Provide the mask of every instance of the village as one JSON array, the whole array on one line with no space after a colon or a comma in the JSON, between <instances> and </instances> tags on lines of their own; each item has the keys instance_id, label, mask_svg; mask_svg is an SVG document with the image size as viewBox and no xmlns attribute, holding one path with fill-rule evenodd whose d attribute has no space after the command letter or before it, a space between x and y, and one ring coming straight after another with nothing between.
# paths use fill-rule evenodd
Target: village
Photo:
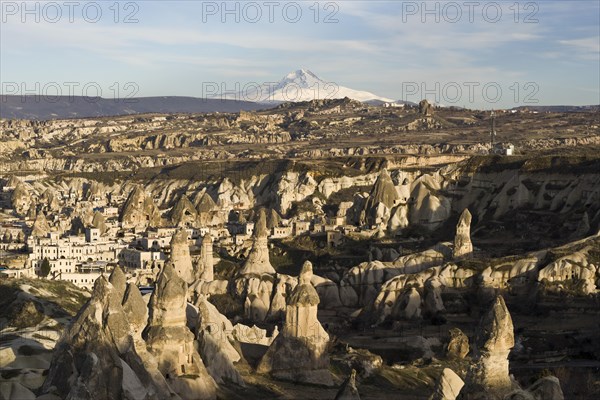
<instances>
[{"instance_id":1,"label":"village","mask_svg":"<svg viewBox=\"0 0 600 400\"><path fill-rule=\"evenodd\" d=\"M89 198L80 197L72 191L42 194L42 199L30 198L30 207L22 218L13 208L3 208L0 229L0 249L4 257L0 258L0 276L39 278L68 281L82 288L91 290L98 276L110 274L117 264L125 269L127 276L141 286L153 285L157 275L170 253L172 237L180 230L186 231L188 245L192 253L199 250L205 240L210 240L216 246L230 250L250 246L255 223L246 219L246 215L254 214L252 210L220 208L208 194L204 194L195 207L185 196L172 210L171 215L184 208L175 219L158 219L159 223L152 227L151 214L144 215L144 206L150 214L156 211L155 205L148 205L149 195L136 187L127 198L120 197L106 198L97 195ZM342 243L347 233L360 231L359 227L348 223L343 215L347 211L343 207L336 217L316 217L309 220L284 219L274 210L269 210L267 222L270 240L289 238L304 235L326 237L328 246L335 247ZM26 184L14 178L1 187L5 202L18 202L19 195ZM91 221L84 226L80 217L73 218L68 216L75 209L92 209ZM9 254L26 255L26 259L18 257L16 262L2 264ZM133 206L133 202L142 197L138 208ZM34 204L47 204L38 208Z\"/></svg>"}]
</instances>

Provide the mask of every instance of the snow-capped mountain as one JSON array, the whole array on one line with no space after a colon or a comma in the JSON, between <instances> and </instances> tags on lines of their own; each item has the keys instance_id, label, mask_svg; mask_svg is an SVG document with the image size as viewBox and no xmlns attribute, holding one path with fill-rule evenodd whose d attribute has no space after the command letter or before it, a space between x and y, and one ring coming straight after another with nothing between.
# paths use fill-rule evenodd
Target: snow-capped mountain
<instances>
[{"instance_id":1,"label":"snow-capped mountain","mask_svg":"<svg viewBox=\"0 0 600 400\"><path fill-rule=\"evenodd\" d=\"M316 99L337 99L347 97L358 101L379 100L385 102L393 102L393 100L382 97L369 92L355 90L339 85L334 82L322 80L309 70L305 69L301 69L290 73L277 83L273 82L260 84L248 84L238 93L228 93L221 96L215 96L225 99L231 99L264 103L277 102L293 102L308 101Z\"/></svg>"}]
</instances>

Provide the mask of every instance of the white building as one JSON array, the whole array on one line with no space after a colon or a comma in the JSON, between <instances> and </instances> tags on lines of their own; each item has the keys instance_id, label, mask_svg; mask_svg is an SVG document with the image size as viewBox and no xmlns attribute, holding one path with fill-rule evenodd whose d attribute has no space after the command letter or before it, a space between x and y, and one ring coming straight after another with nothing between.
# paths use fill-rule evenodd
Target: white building
<instances>
[{"instance_id":1,"label":"white building","mask_svg":"<svg viewBox=\"0 0 600 400\"><path fill-rule=\"evenodd\" d=\"M101 229L88 227L85 231L85 238L86 242L92 243L93 242L99 242L101 235L100 230Z\"/></svg>"},{"instance_id":2,"label":"white building","mask_svg":"<svg viewBox=\"0 0 600 400\"><path fill-rule=\"evenodd\" d=\"M66 239L53 240L50 238L30 238L28 241L28 247L30 251L29 258L32 262L46 258L50 260L67 259L74 259L80 262L87 261L99 261L116 262L118 259L118 254L128 245L114 241L101 241L90 243L83 240L75 239L78 237L70 237Z\"/></svg>"},{"instance_id":3,"label":"white building","mask_svg":"<svg viewBox=\"0 0 600 400\"><path fill-rule=\"evenodd\" d=\"M144 269L151 268L152 264L162 263L165 259L164 253L160 251L146 251L135 249L131 249L127 248L122 250L119 254L119 265L127 268L138 269Z\"/></svg>"},{"instance_id":4,"label":"white building","mask_svg":"<svg viewBox=\"0 0 600 400\"><path fill-rule=\"evenodd\" d=\"M306 233L310 231L311 223L307 221L294 221L293 224L293 235L296 236Z\"/></svg>"},{"instance_id":5,"label":"white building","mask_svg":"<svg viewBox=\"0 0 600 400\"><path fill-rule=\"evenodd\" d=\"M59 280L66 281L70 282L79 287L85 289L92 290L95 282L97 278L104 274L101 272L96 272L82 273L76 272L74 273L65 273L61 274Z\"/></svg>"},{"instance_id":6,"label":"white building","mask_svg":"<svg viewBox=\"0 0 600 400\"><path fill-rule=\"evenodd\" d=\"M272 229L271 238L276 239L280 238L284 238L292 236L292 227L288 226L283 226L279 227L273 227Z\"/></svg>"},{"instance_id":7,"label":"white building","mask_svg":"<svg viewBox=\"0 0 600 400\"><path fill-rule=\"evenodd\" d=\"M119 260L119 253L128 246L122 241L108 240L100 236L99 230L95 228L87 228L85 236L69 236L61 239L56 232L51 233L45 238L28 238L27 245L29 250L28 265L36 274L41 275L42 264L46 258L51 266L47 279L68 281L82 288L91 289L95 281L101 274L106 272L108 263L116 264Z\"/></svg>"},{"instance_id":8,"label":"white building","mask_svg":"<svg viewBox=\"0 0 600 400\"><path fill-rule=\"evenodd\" d=\"M118 208L116 207L102 207L98 210L107 218L111 218L119 216L118 215Z\"/></svg>"},{"instance_id":9,"label":"white building","mask_svg":"<svg viewBox=\"0 0 600 400\"><path fill-rule=\"evenodd\" d=\"M17 279L22 278L30 278L34 277L34 270L31 266L26 268L6 268L0 269L0 277L13 278Z\"/></svg>"}]
</instances>

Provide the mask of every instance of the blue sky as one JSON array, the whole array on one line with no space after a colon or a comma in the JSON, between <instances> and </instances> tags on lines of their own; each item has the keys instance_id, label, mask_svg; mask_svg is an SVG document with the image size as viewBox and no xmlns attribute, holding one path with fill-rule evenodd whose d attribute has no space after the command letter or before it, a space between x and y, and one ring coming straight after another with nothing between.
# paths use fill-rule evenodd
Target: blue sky
<instances>
[{"instance_id":1,"label":"blue sky","mask_svg":"<svg viewBox=\"0 0 600 400\"><path fill-rule=\"evenodd\" d=\"M104 97L113 97L118 86L122 97L133 92L132 86L124 87L129 82L135 82L136 96L159 96L174 95L203 97L203 83L215 82L229 89L252 82L272 82L299 68L308 68L324 80L359 90L367 90L384 97L414 101L424 97L446 104L488 109L526 104L600 104L600 1L479 1L468 7L465 2L352 1L318 2L319 15L315 15L315 1L296 1L254 2L146 1L118 2L119 16L115 15L114 1L96 2L84 8L86 1L73 8L73 22L69 21L69 10L61 2L29 2L30 14L24 13L20 2L2 1L2 17L0 29L0 78L3 92L25 88L53 94L59 89L67 95L69 82L76 82L74 93L80 95L85 84L94 83ZM130 13L136 22L126 24L124 20ZM325 17L332 13L333 22L324 23ZM225 15L223 5L234 12ZM95 13L98 8L103 12L98 18Z\"/></svg>"}]
</instances>

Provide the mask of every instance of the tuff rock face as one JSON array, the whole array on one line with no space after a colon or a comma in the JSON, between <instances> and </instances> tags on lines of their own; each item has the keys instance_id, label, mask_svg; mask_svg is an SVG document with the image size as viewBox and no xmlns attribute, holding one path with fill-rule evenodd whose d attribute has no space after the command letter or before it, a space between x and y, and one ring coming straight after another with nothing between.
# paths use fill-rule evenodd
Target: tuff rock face
<instances>
[{"instance_id":1,"label":"tuff rock face","mask_svg":"<svg viewBox=\"0 0 600 400\"><path fill-rule=\"evenodd\" d=\"M37 215L33 227L31 235L35 237L41 238L46 237L51 230L47 220L43 212L40 211Z\"/></svg>"},{"instance_id":2,"label":"tuff rock face","mask_svg":"<svg viewBox=\"0 0 600 400\"><path fill-rule=\"evenodd\" d=\"M434 107L425 99L424 99L419 102L419 113L424 116L429 116L433 115L433 113Z\"/></svg>"},{"instance_id":3,"label":"tuff rock face","mask_svg":"<svg viewBox=\"0 0 600 400\"><path fill-rule=\"evenodd\" d=\"M170 215L171 223L176 226L181 227L192 226L196 225L198 217L197 211L192 203L188 197L184 193L180 198L176 204L173 208Z\"/></svg>"},{"instance_id":4,"label":"tuff rock face","mask_svg":"<svg viewBox=\"0 0 600 400\"><path fill-rule=\"evenodd\" d=\"M253 235L253 244L247 259L244 264L240 272L240 275L255 275L259 276L265 274L270 274L272 275L276 273L269 260L268 238L268 231L266 223L266 214L264 209L261 209L259 213L258 219L255 225Z\"/></svg>"},{"instance_id":5,"label":"tuff rock face","mask_svg":"<svg viewBox=\"0 0 600 400\"><path fill-rule=\"evenodd\" d=\"M217 205L211 196L206 192L205 192L200 195L195 204L198 219L198 223L202 226L211 226L226 222L225 214L221 215L219 212Z\"/></svg>"},{"instance_id":6,"label":"tuff rock face","mask_svg":"<svg viewBox=\"0 0 600 400\"><path fill-rule=\"evenodd\" d=\"M216 309L204 296L200 296L197 303L198 311L198 319L196 335L200 346L200 352L210 375L214 378L216 382L221 383L225 380L237 383L239 385L244 386L244 382L239 373L235 368L233 364L241 360L240 354L234 345L236 342L233 336L233 326L229 320Z\"/></svg>"},{"instance_id":7,"label":"tuff rock face","mask_svg":"<svg viewBox=\"0 0 600 400\"><path fill-rule=\"evenodd\" d=\"M444 304L442 298L442 292L443 284L439 276L435 276L425 281L425 285L424 311L430 315L435 315L444 312L445 310Z\"/></svg>"},{"instance_id":8,"label":"tuff rock face","mask_svg":"<svg viewBox=\"0 0 600 400\"><path fill-rule=\"evenodd\" d=\"M326 385L330 386L334 383L328 370L329 358L327 351L329 336L323 328L317 318L317 307L319 303L319 297L315 289L310 282L312 277L312 264L307 261L303 266L299 278L299 283L292 292L289 298L286 310L286 321L282 331L273 342L262 359L257 369L258 373L269 373L275 378L292 381Z\"/></svg>"},{"instance_id":9,"label":"tuff rock face","mask_svg":"<svg viewBox=\"0 0 600 400\"><path fill-rule=\"evenodd\" d=\"M460 329L456 328L452 328L450 331L450 340L446 348L446 354L448 358L455 359L464 359L468 355L470 347L469 346L469 339Z\"/></svg>"},{"instance_id":10,"label":"tuff rock face","mask_svg":"<svg viewBox=\"0 0 600 400\"><path fill-rule=\"evenodd\" d=\"M130 228L145 229L148 227L158 227L162 225L161 216L158 208L151 197L139 186L136 186L129 195L124 205L120 215L120 220L122 223L124 228Z\"/></svg>"},{"instance_id":11,"label":"tuff rock face","mask_svg":"<svg viewBox=\"0 0 600 400\"><path fill-rule=\"evenodd\" d=\"M122 292L101 276L97 280L91 297L62 336L56 347L49 372L42 388L42 393L53 394L62 399L81 399L85 400L122 399L132 400L141 398L150 399L176 399L165 385L161 385L159 379L151 374L134 348L134 341L130 331L130 325L127 314L122 306ZM114 279L116 286L120 280L116 275Z\"/></svg>"},{"instance_id":12,"label":"tuff rock face","mask_svg":"<svg viewBox=\"0 0 600 400\"><path fill-rule=\"evenodd\" d=\"M31 196L25 184L21 182L17 177L13 180L12 178L9 184L13 185L14 189L11 196L11 203L12 207L18 215L25 215L30 208Z\"/></svg>"},{"instance_id":13,"label":"tuff rock face","mask_svg":"<svg viewBox=\"0 0 600 400\"><path fill-rule=\"evenodd\" d=\"M473 251L473 247L470 236L470 228L472 216L468 209L465 209L460 216L459 221L456 227L456 232L453 253L453 257L456 259L464 258L470 256Z\"/></svg>"},{"instance_id":14,"label":"tuff rock face","mask_svg":"<svg viewBox=\"0 0 600 400\"><path fill-rule=\"evenodd\" d=\"M408 320L421 318L422 313L421 306L421 297L419 293L416 288L412 287L407 289L401 294L399 299L392 310L391 315L394 319L403 319Z\"/></svg>"},{"instance_id":15,"label":"tuff rock face","mask_svg":"<svg viewBox=\"0 0 600 400\"><path fill-rule=\"evenodd\" d=\"M59 202L57 193L53 190L49 188L44 191L44 192L40 198L40 202L44 203L48 210L55 212L60 211L60 202Z\"/></svg>"},{"instance_id":16,"label":"tuff rock face","mask_svg":"<svg viewBox=\"0 0 600 400\"><path fill-rule=\"evenodd\" d=\"M352 369L351 373L348 378L344 381L336 395L335 400L360 400L360 396L358 390L356 386L356 370Z\"/></svg>"},{"instance_id":17,"label":"tuff rock face","mask_svg":"<svg viewBox=\"0 0 600 400\"><path fill-rule=\"evenodd\" d=\"M379 225L386 227L391 216L391 212L396 203L399 199L399 195L389 174L386 169L383 169L379 175L372 189L370 194L365 203L364 209L365 221L363 221L369 225Z\"/></svg>"},{"instance_id":18,"label":"tuff rock face","mask_svg":"<svg viewBox=\"0 0 600 400\"><path fill-rule=\"evenodd\" d=\"M505 396L503 400L564 400L564 397L559 380L553 376L548 376L539 379L527 389L517 389Z\"/></svg>"},{"instance_id":19,"label":"tuff rock face","mask_svg":"<svg viewBox=\"0 0 600 400\"><path fill-rule=\"evenodd\" d=\"M91 224L93 227L99 229L101 235L105 234L107 231L106 221L104 215L98 211L94 211L93 218Z\"/></svg>"},{"instance_id":20,"label":"tuff rock face","mask_svg":"<svg viewBox=\"0 0 600 400\"><path fill-rule=\"evenodd\" d=\"M206 233L202 239L201 250L198 268L197 269L198 274L198 278L205 281L210 282L214 280L214 272L213 249L213 241L212 237L210 233Z\"/></svg>"},{"instance_id":21,"label":"tuff rock face","mask_svg":"<svg viewBox=\"0 0 600 400\"><path fill-rule=\"evenodd\" d=\"M194 347L194 336L187 326L186 313L186 304L187 284L178 275L171 261L165 264L159 275L150 303L150 314L148 326L144 333L149 352L155 357L158 363L158 368L166 379L170 387L183 399L215 399L216 384L213 378L209 375L200 356Z\"/></svg>"},{"instance_id":22,"label":"tuff rock face","mask_svg":"<svg viewBox=\"0 0 600 400\"><path fill-rule=\"evenodd\" d=\"M422 252L400 257L391 262L385 262L375 261L362 263L348 270L344 275L340 284L340 297L342 304L349 307L364 306L375 302L376 306L384 299L393 303L404 288L407 279L422 272L428 276L419 276L424 281L432 275L426 272L429 268L441 265L444 260L444 254L436 249L430 249Z\"/></svg>"},{"instance_id":23,"label":"tuff rock face","mask_svg":"<svg viewBox=\"0 0 600 400\"><path fill-rule=\"evenodd\" d=\"M497 296L492 307L481 320L475 350L475 361L468 372L465 391L466 399L471 399L477 393L487 393L497 396L503 396L511 390L513 385L509 373L508 354L515 344L513 323L509 312L502 296Z\"/></svg>"},{"instance_id":24,"label":"tuff rock face","mask_svg":"<svg viewBox=\"0 0 600 400\"><path fill-rule=\"evenodd\" d=\"M171 251L171 260L176 271L179 277L189 284L195 280L194 272L188 242L188 236L187 231L183 229L179 229L173 236L170 243Z\"/></svg>"},{"instance_id":25,"label":"tuff rock face","mask_svg":"<svg viewBox=\"0 0 600 400\"><path fill-rule=\"evenodd\" d=\"M455 400L459 394L464 384L463 380L458 376L455 372L448 368L444 368L441 375L436 383L433 395L428 400Z\"/></svg>"},{"instance_id":26,"label":"tuff rock face","mask_svg":"<svg viewBox=\"0 0 600 400\"><path fill-rule=\"evenodd\" d=\"M597 292L596 277L600 268L600 265L590 262L590 252L598 246L598 241L590 241L591 244L579 250L566 255L549 264L540 270L537 279L541 282L546 282L550 284L567 283L576 283L581 293L590 294Z\"/></svg>"}]
</instances>

